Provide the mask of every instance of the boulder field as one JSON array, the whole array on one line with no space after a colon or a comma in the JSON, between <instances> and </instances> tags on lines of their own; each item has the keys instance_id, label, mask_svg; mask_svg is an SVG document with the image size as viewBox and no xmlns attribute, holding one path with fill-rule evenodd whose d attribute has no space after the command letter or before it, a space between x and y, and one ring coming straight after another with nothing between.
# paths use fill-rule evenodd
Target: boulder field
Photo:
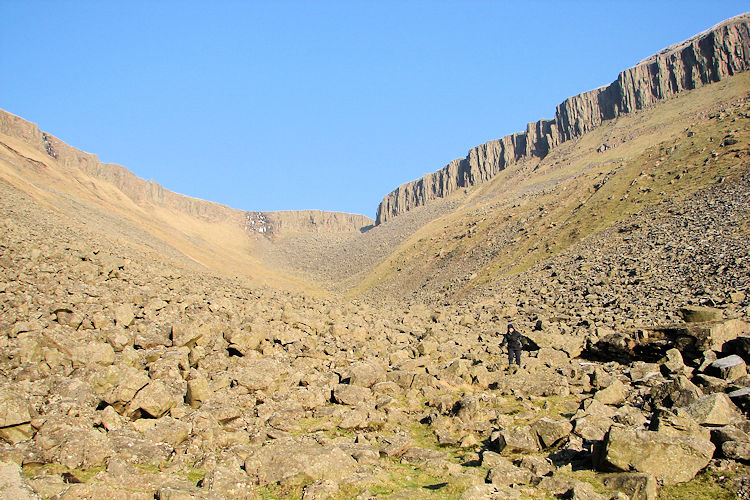
<instances>
[{"instance_id":1,"label":"boulder field","mask_svg":"<svg viewBox=\"0 0 750 500\"><path fill-rule=\"evenodd\" d=\"M0 252L0 474L5 498L405 498L550 498L656 498L658 491L694 480L697 474L738 479L721 486L746 495L750 442L748 421L750 340L745 291L729 290L710 304L686 304L673 311L675 322L638 329L612 328L562 315L542 317L521 291L481 305L386 306L260 287L174 262L128 242L104 238L36 205L22 193L3 185ZM508 320L514 321L528 339L522 367L510 367L499 345Z\"/></svg>"}]
</instances>

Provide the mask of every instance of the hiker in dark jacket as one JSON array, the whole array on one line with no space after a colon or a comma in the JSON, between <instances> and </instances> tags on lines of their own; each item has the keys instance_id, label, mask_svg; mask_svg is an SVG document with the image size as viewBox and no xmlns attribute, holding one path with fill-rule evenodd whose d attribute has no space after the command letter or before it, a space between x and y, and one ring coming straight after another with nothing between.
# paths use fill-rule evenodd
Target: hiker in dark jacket
<instances>
[{"instance_id":1,"label":"hiker in dark jacket","mask_svg":"<svg viewBox=\"0 0 750 500\"><path fill-rule=\"evenodd\" d=\"M508 348L508 353L509 365L513 365L514 361L520 368L521 362L521 351L523 347L523 337L515 328L513 324L509 324L507 328L507 332L504 336L504 338L500 346L501 348L507 344Z\"/></svg>"}]
</instances>

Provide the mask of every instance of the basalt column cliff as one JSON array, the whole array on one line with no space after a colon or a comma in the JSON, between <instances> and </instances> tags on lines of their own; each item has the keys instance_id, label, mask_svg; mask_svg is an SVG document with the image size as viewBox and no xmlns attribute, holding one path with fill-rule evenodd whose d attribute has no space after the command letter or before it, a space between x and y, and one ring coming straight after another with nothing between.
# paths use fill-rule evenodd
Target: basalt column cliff
<instances>
[{"instance_id":1,"label":"basalt column cliff","mask_svg":"<svg viewBox=\"0 0 750 500\"><path fill-rule=\"evenodd\" d=\"M684 42L669 47L619 74L617 80L608 85L567 99L557 107L554 119L528 123L526 131L513 134L481 145L472 149L465 158L452 161L442 169L400 186L385 197L378 207L376 225L385 222L391 218L435 199L445 197L458 189L472 186L486 181L508 166L528 158L544 158L552 147L577 137L619 115L648 107L658 101L682 92L716 82L750 68L750 14L746 13L726 21Z\"/></svg>"}]
</instances>

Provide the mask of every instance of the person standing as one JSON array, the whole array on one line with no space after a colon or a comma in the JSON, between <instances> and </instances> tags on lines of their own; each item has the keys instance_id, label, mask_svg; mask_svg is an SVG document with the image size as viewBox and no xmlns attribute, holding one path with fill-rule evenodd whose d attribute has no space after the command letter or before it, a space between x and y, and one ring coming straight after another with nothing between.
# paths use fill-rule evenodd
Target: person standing
<instances>
[{"instance_id":1,"label":"person standing","mask_svg":"<svg viewBox=\"0 0 750 500\"><path fill-rule=\"evenodd\" d=\"M513 365L514 361L520 368L521 364L521 351L523 347L523 337L515 328L513 324L508 324L507 331L500 346L501 348L506 345L508 346L508 353L509 365Z\"/></svg>"}]
</instances>

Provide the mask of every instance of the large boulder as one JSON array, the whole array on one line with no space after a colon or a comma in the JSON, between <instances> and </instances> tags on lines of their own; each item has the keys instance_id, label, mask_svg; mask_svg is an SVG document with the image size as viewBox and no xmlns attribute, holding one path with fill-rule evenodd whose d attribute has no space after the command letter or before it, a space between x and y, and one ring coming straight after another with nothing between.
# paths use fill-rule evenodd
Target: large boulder
<instances>
[{"instance_id":1,"label":"large boulder","mask_svg":"<svg viewBox=\"0 0 750 500\"><path fill-rule=\"evenodd\" d=\"M544 448L550 448L569 435L573 428L572 424L567 420L557 420L546 417L543 417L532 424L532 429L538 436L540 442Z\"/></svg>"},{"instance_id":2,"label":"large boulder","mask_svg":"<svg viewBox=\"0 0 750 500\"><path fill-rule=\"evenodd\" d=\"M167 442L154 442L148 439L143 439L137 431L129 429L119 429L108 432L107 436L109 445L113 451L114 455L131 463L146 464L158 466L166 462L175 449Z\"/></svg>"},{"instance_id":3,"label":"large boulder","mask_svg":"<svg viewBox=\"0 0 750 500\"><path fill-rule=\"evenodd\" d=\"M185 399L185 402L193 408L197 408L211 397L213 393L208 379L200 373L195 370L187 382L187 391Z\"/></svg>"},{"instance_id":4,"label":"large boulder","mask_svg":"<svg viewBox=\"0 0 750 500\"><path fill-rule=\"evenodd\" d=\"M688 371L683 359L681 352L675 348L667 350L664 357L659 362L661 368L665 373L670 375L679 374L684 374Z\"/></svg>"},{"instance_id":5,"label":"large boulder","mask_svg":"<svg viewBox=\"0 0 750 500\"><path fill-rule=\"evenodd\" d=\"M357 463L351 456L335 446L323 446L311 440L298 441L292 438L283 438L271 442L255 450L245 461L245 470L253 482L262 485L279 483L283 484L295 479L302 478L310 482L322 479L337 481L356 470Z\"/></svg>"},{"instance_id":6,"label":"large boulder","mask_svg":"<svg viewBox=\"0 0 750 500\"><path fill-rule=\"evenodd\" d=\"M607 434L598 463L598 469L627 472L634 471L650 474L666 485L681 483L690 480L709 463L713 455L715 448L711 441L693 436L677 436L651 431L639 430L618 426L612 426Z\"/></svg>"},{"instance_id":7,"label":"large boulder","mask_svg":"<svg viewBox=\"0 0 750 500\"><path fill-rule=\"evenodd\" d=\"M123 413L126 405L132 401L138 391L149 383L149 379L146 372L126 365L113 365L104 370L99 371L92 379L92 385L95 392L99 393L103 401L114 407L118 412Z\"/></svg>"},{"instance_id":8,"label":"large boulder","mask_svg":"<svg viewBox=\"0 0 750 500\"><path fill-rule=\"evenodd\" d=\"M10 462L4 462L0 461L0 498L19 500L36 500L40 498L29 485L24 482L21 475L21 469L17 464Z\"/></svg>"},{"instance_id":9,"label":"large boulder","mask_svg":"<svg viewBox=\"0 0 750 500\"><path fill-rule=\"evenodd\" d=\"M33 429L29 423L31 420L31 408L28 402L21 396L7 389L2 389L0 392L0 439L11 444L15 444L29 439L33 433Z\"/></svg>"},{"instance_id":10,"label":"large boulder","mask_svg":"<svg viewBox=\"0 0 750 500\"><path fill-rule=\"evenodd\" d=\"M73 367L75 368L88 365L102 365L106 366L111 365L115 362L115 352L112 346L108 343L102 343L92 342L78 345L71 350L71 356Z\"/></svg>"},{"instance_id":11,"label":"large boulder","mask_svg":"<svg viewBox=\"0 0 750 500\"><path fill-rule=\"evenodd\" d=\"M513 393L517 391L521 394L539 397L560 396L564 397L570 395L570 386L567 377L556 373L542 371L536 372L533 376L529 376L524 370L515 375L501 378L497 381L497 388L504 393Z\"/></svg>"},{"instance_id":12,"label":"large boulder","mask_svg":"<svg viewBox=\"0 0 750 500\"><path fill-rule=\"evenodd\" d=\"M39 447L41 454L41 459L49 462L61 464L71 469L83 466L88 467L102 465L106 459L115 454L108 440L108 436L80 420L58 415L46 419L35 437L35 444Z\"/></svg>"},{"instance_id":13,"label":"large boulder","mask_svg":"<svg viewBox=\"0 0 750 500\"><path fill-rule=\"evenodd\" d=\"M728 396L723 393L712 393L697 400L686 407L687 412L694 418L697 423L706 426L722 426L729 425L743 418L740 412Z\"/></svg>"},{"instance_id":14,"label":"large boulder","mask_svg":"<svg viewBox=\"0 0 750 500\"><path fill-rule=\"evenodd\" d=\"M231 467L224 464L220 464L208 471L203 480L203 487L208 490L210 495L214 495L218 498L255 498L254 488L246 473L239 467Z\"/></svg>"},{"instance_id":15,"label":"large boulder","mask_svg":"<svg viewBox=\"0 0 750 500\"><path fill-rule=\"evenodd\" d=\"M134 322L135 318L135 309L133 305L124 303L116 306L113 311L115 319L116 326L126 327L130 326Z\"/></svg>"},{"instance_id":16,"label":"large boulder","mask_svg":"<svg viewBox=\"0 0 750 500\"><path fill-rule=\"evenodd\" d=\"M574 433L578 436L586 440L593 441L600 441L604 439L610 427L614 424L614 420L612 418L599 414L589 414L576 418L574 421Z\"/></svg>"},{"instance_id":17,"label":"large boulder","mask_svg":"<svg viewBox=\"0 0 750 500\"><path fill-rule=\"evenodd\" d=\"M684 353L688 353L692 357L698 358L705 350L721 351L724 344L735 339L744 333L750 333L750 323L736 319L711 323L693 323L664 330L668 337L672 338L675 344Z\"/></svg>"},{"instance_id":18,"label":"large boulder","mask_svg":"<svg viewBox=\"0 0 750 500\"><path fill-rule=\"evenodd\" d=\"M710 440L711 436L710 430L698 424L684 408L677 408L673 409L659 408L654 414L651 423L650 430L657 431L663 434L682 436L686 435L691 436L695 436L703 439Z\"/></svg>"},{"instance_id":19,"label":"large boulder","mask_svg":"<svg viewBox=\"0 0 750 500\"><path fill-rule=\"evenodd\" d=\"M142 416L146 416L154 418L160 418L177 403L173 395L165 383L160 380L153 380L140 390L135 396L128 406L128 414L135 418Z\"/></svg>"},{"instance_id":20,"label":"large boulder","mask_svg":"<svg viewBox=\"0 0 750 500\"><path fill-rule=\"evenodd\" d=\"M629 371L630 380L634 382L645 382L654 377L658 377L661 374L659 364L655 363L648 363L641 361L636 361L631 364Z\"/></svg>"},{"instance_id":21,"label":"large boulder","mask_svg":"<svg viewBox=\"0 0 750 500\"><path fill-rule=\"evenodd\" d=\"M723 317L723 311L720 309L702 306L686 306L681 308L678 313L686 323L696 323L720 321Z\"/></svg>"},{"instance_id":22,"label":"large boulder","mask_svg":"<svg viewBox=\"0 0 750 500\"><path fill-rule=\"evenodd\" d=\"M263 390L267 390L273 386L277 385L284 373L284 369L279 362L271 359L255 359L249 360L241 357L242 360L236 370L234 377L239 385L244 387L250 391Z\"/></svg>"},{"instance_id":23,"label":"large boulder","mask_svg":"<svg viewBox=\"0 0 750 500\"><path fill-rule=\"evenodd\" d=\"M528 332L524 332L524 335L539 348L551 348L566 353L570 358L574 358L578 356L582 353L586 342L586 338L582 336L572 335L567 335L539 330L533 330Z\"/></svg>"},{"instance_id":24,"label":"large boulder","mask_svg":"<svg viewBox=\"0 0 750 500\"><path fill-rule=\"evenodd\" d=\"M707 370L708 375L713 375L728 382L734 381L742 377L747 374L747 367L745 361L739 356L734 354L732 355L718 359L710 364Z\"/></svg>"},{"instance_id":25,"label":"large boulder","mask_svg":"<svg viewBox=\"0 0 750 500\"><path fill-rule=\"evenodd\" d=\"M492 437L491 441L494 446L502 455L506 455L518 453L533 453L538 452L540 448L536 432L534 432L530 426L516 426L495 432Z\"/></svg>"},{"instance_id":26,"label":"large boulder","mask_svg":"<svg viewBox=\"0 0 750 500\"><path fill-rule=\"evenodd\" d=\"M253 326L249 324L245 324L240 328L234 328L228 329L223 333L225 340L229 343L228 348L233 349L244 356L248 354L259 347L260 343L266 338L266 331L259 327Z\"/></svg>"},{"instance_id":27,"label":"large boulder","mask_svg":"<svg viewBox=\"0 0 750 500\"><path fill-rule=\"evenodd\" d=\"M606 387L598 391L594 395L594 399L606 405L619 405L623 403L627 396L627 389L623 383L620 380L616 379Z\"/></svg>"},{"instance_id":28,"label":"large boulder","mask_svg":"<svg viewBox=\"0 0 750 500\"><path fill-rule=\"evenodd\" d=\"M484 455L482 465L489 466L489 470L486 479L488 483L507 486L512 485L522 485L530 483L533 475L528 469L522 468L515 465L508 459L499 455L490 460Z\"/></svg>"},{"instance_id":29,"label":"large boulder","mask_svg":"<svg viewBox=\"0 0 750 500\"><path fill-rule=\"evenodd\" d=\"M623 492L632 500L657 500L657 482L655 478L649 474L639 473L616 473L606 475L601 479L606 488Z\"/></svg>"},{"instance_id":30,"label":"large boulder","mask_svg":"<svg viewBox=\"0 0 750 500\"><path fill-rule=\"evenodd\" d=\"M333 390L333 399L336 403L341 404L355 406L361 403L366 402L372 399L372 392L369 388L345 384L337 384Z\"/></svg>"},{"instance_id":31,"label":"large boulder","mask_svg":"<svg viewBox=\"0 0 750 500\"><path fill-rule=\"evenodd\" d=\"M679 375L672 380L663 383L653 387L650 394L654 406L678 407L687 405L703 396L703 391L683 375Z\"/></svg>"},{"instance_id":32,"label":"large boulder","mask_svg":"<svg viewBox=\"0 0 750 500\"><path fill-rule=\"evenodd\" d=\"M190 424L175 419L169 416L165 416L158 419L143 419L139 420L143 425L141 431L146 439L155 443L166 443L174 447L176 447L187 439L191 430Z\"/></svg>"},{"instance_id":33,"label":"large boulder","mask_svg":"<svg viewBox=\"0 0 750 500\"><path fill-rule=\"evenodd\" d=\"M386 381L386 373L384 367L378 363L373 361L365 361L352 364L348 371L349 384L357 386L370 388L377 383Z\"/></svg>"}]
</instances>

